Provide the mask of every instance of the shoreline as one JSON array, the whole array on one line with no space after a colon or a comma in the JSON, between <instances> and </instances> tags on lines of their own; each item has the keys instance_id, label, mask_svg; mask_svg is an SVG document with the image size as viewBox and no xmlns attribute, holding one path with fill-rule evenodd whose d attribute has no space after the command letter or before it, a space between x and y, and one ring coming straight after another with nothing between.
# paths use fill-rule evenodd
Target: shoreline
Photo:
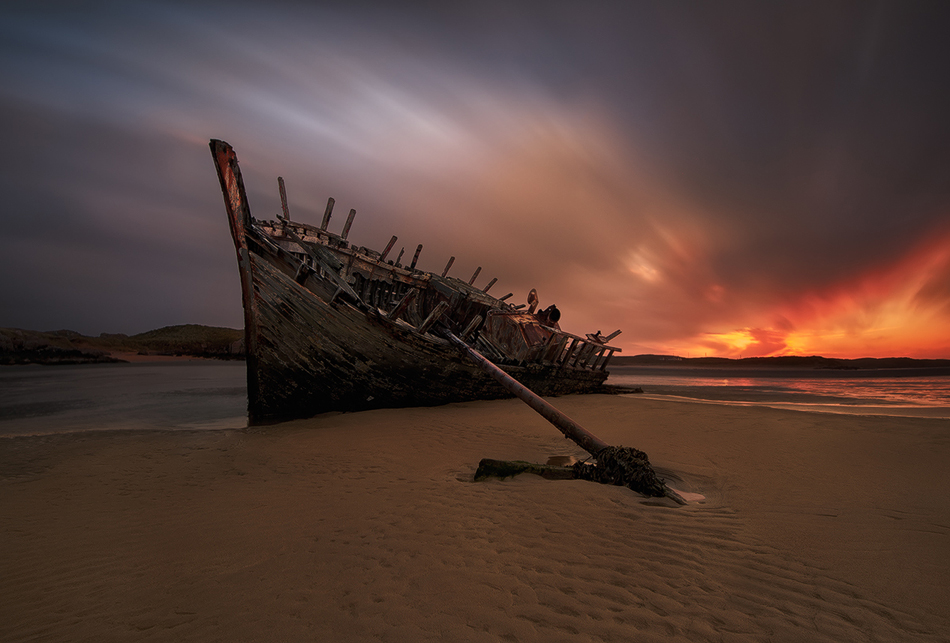
<instances>
[{"instance_id":1,"label":"shoreline","mask_svg":"<svg viewBox=\"0 0 950 643\"><path fill-rule=\"evenodd\" d=\"M645 393L617 393L617 395L677 403L690 403L740 407L745 408L765 408L809 413L871 417L914 418L937 420L950 420L950 407L939 405L862 404L859 400L848 404L840 403L797 402L775 400L771 401L757 401L699 398L681 395Z\"/></svg>"},{"instance_id":2,"label":"shoreline","mask_svg":"<svg viewBox=\"0 0 950 643\"><path fill-rule=\"evenodd\" d=\"M938 641L950 637L950 622L943 609L950 600L950 499L927 491L942 488L950 446L947 423L932 419L843 416L718 405L687 405L635 396L593 395L557 398L558 407L609 443L639 448L684 491L704 494L706 501L672 509L625 489L581 481L548 481L532 475L473 483L474 470L482 457L543 462L552 456L586 456L517 399L341 414L242 430L78 433L0 440L0 515L5 546L0 556L0 638L207 640L472 641L627 640L873 640Z\"/></svg>"}]
</instances>

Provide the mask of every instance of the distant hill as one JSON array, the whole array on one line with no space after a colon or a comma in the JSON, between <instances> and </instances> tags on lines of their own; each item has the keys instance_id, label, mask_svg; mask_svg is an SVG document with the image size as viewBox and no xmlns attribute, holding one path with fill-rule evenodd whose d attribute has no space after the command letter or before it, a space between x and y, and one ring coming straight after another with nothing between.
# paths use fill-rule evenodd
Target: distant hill
<instances>
[{"instance_id":1,"label":"distant hill","mask_svg":"<svg viewBox=\"0 0 950 643\"><path fill-rule=\"evenodd\" d=\"M616 366L647 366L730 367L754 367L832 369L839 370L917 368L950 368L950 359L916 359L903 357L843 359L814 356L793 356L759 357L736 359L712 357L692 358L685 358L669 355L656 355L647 354L632 356L614 356L609 364Z\"/></svg>"},{"instance_id":2,"label":"distant hill","mask_svg":"<svg viewBox=\"0 0 950 643\"><path fill-rule=\"evenodd\" d=\"M96 337L85 336L75 331L61 330L44 332L10 328L0 328L0 365L25 364L74 364L119 362L127 360L114 357L112 353L130 353L140 355L173 355L221 359L244 359L243 330L189 324L162 328L131 336L104 333Z\"/></svg>"}]
</instances>

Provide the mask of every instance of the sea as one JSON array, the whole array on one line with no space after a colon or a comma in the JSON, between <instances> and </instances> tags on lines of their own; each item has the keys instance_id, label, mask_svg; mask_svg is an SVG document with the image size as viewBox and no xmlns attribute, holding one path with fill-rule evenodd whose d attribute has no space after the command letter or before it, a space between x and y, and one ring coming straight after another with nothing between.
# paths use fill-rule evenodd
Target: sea
<instances>
[{"instance_id":1,"label":"sea","mask_svg":"<svg viewBox=\"0 0 950 643\"><path fill-rule=\"evenodd\" d=\"M640 389L645 397L686 402L696 402L742 406L757 406L823 413L943 418L950 419L950 368L863 369L855 370L748 367L632 366L611 367L607 384Z\"/></svg>"},{"instance_id":2,"label":"sea","mask_svg":"<svg viewBox=\"0 0 950 643\"><path fill-rule=\"evenodd\" d=\"M246 374L244 361L187 361L61 366L0 366L0 436L39 435L91 431L128 430L205 430L246 428ZM797 369L613 366L607 383L641 391L643 397L682 402L771 407L808 412L941 418L950 419L950 369L890 369L847 371Z\"/></svg>"}]
</instances>

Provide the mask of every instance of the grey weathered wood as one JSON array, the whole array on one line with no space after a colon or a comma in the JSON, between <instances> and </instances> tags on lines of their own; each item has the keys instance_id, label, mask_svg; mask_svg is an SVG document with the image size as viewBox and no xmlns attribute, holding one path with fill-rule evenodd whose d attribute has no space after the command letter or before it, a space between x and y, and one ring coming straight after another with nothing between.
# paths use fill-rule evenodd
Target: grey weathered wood
<instances>
[{"instance_id":1,"label":"grey weathered wood","mask_svg":"<svg viewBox=\"0 0 950 643\"><path fill-rule=\"evenodd\" d=\"M321 230L326 230L329 223L334 205L335 201L332 197L328 199L327 204L321 225Z\"/></svg>"},{"instance_id":2,"label":"grey weathered wood","mask_svg":"<svg viewBox=\"0 0 950 643\"><path fill-rule=\"evenodd\" d=\"M348 236L351 226L354 220L356 215L356 209L350 209L349 213L342 232L341 237L342 239L346 240Z\"/></svg>"},{"instance_id":3,"label":"grey weathered wood","mask_svg":"<svg viewBox=\"0 0 950 643\"><path fill-rule=\"evenodd\" d=\"M282 218L288 221L290 220L290 216L284 180L282 177L278 177L278 183L282 212Z\"/></svg>"},{"instance_id":4,"label":"grey weathered wood","mask_svg":"<svg viewBox=\"0 0 950 643\"><path fill-rule=\"evenodd\" d=\"M362 299L344 279L339 274L340 265L335 266L333 262L339 262L332 254L326 255L327 251L321 246L311 246L304 241L292 230L288 227L286 234L291 237L316 264L323 268L328 277L344 292L352 298L354 302L361 303Z\"/></svg>"},{"instance_id":5,"label":"grey weathered wood","mask_svg":"<svg viewBox=\"0 0 950 643\"><path fill-rule=\"evenodd\" d=\"M594 456L609 445L605 442L582 427L576 422L537 395L510 375L506 373L444 327L437 329L440 335L447 339L476 364L495 379L507 390L518 397L560 430L563 434L589 453Z\"/></svg>"},{"instance_id":6,"label":"grey weathered wood","mask_svg":"<svg viewBox=\"0 0 950 643\"><path fill-rule=\"evenodd\" d=\"M379 261L380 253L352 246L316 226L290 221L281 216L278 222L251 219L234 150L221 140L210 142L238 259L245 316L245 340L248 351L248 412L251 425L315 415L327 411L350 411L371 408L443 404L447 402L505 397L508 393L495 379L458 354L457 349L431 335L412 332L412 328L442 322L460 330L476 317L507 310L507 306L454 279L439 279L438 273L399 270ZM487 344L491 331L470 334L484 354L541 395L560 395L593 390L604 381L607 373L560 369L530 357L532 363L518 364L523 347ZM389 316L413 288L412 300L400 315ZM369 306L355 294L365 286L375 305Z\"/></svg>"}]
</instances>

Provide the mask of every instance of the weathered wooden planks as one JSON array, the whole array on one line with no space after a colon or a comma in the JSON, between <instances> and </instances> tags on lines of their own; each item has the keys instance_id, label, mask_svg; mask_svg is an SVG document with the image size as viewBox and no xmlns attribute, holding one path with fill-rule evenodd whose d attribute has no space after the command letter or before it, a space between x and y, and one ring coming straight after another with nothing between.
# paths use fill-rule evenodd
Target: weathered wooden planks
<instances>
[{"instance_id":1,"label":"weathered wooden planks","mask_svg":"<svg viewBox=\"0 0 950 643\"><path fill-rule=\"evenodd\" d=\"M327 230L334 203L330 198L320 228L291 220L283 180L278 180L282 208L278 223L252 220L235 154L227 142L211 141L211 150L216 164L238 258L245 315L250 423L257 424L310 416L324 411L439 404L454 401L502 397L508 394L498 383L462 358L447 342L428 333L438 323L478 345L490 359L541 395L556 395L596 390L606 378L604 352L591 351L584 360L562 358L560 352L566 340L557 329L542 329L535 319L519 330L517 325L495 332L485 322L493 311L513 311L515 307L486 294L496 279L480 290L473 285L481 267L467 283L447 275L455 257L450 258L441 276L414 269L423 245L417 247L410 266L401 267L402 250L394 263L385 261L397 241L394 235L382 253L349 245L346 239L356 211L351 209L341 236ZM504 342L492 332L508 336Z\"/></svg>"}]
</instances>

